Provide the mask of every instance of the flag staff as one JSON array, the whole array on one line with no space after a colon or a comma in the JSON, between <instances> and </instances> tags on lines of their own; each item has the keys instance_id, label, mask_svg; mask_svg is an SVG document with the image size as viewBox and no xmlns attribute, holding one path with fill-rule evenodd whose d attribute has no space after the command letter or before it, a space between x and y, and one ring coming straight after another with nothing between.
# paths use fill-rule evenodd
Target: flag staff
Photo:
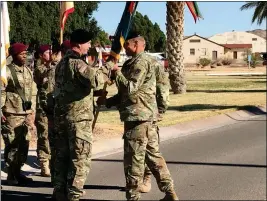
<instances>
[{"instance_id":1,"label":"flag staff","mask_svg":"<svg viewBox=\"0 0 267 201\"><path fill-rule=\"evenodd\" d=\"M60 22L59 20L60 26L59 25L60 29L60 41L59 39L60 43L61 45L63 42L63 32L61 24L62 22L61 23L62 19L62 14L61 9L62 11L62 6L61 2L59 2L60 6Z\"/></svg>"},{"instance_id":2,"label":"flag staff","mask_svg":"<svg viewBox=\"0 0 267 201\"><path fill-rule=\"evenodd\" d=\"M69 2L63 1L65 2L59 2L60 4L60 44L64 43L63 42L63 37L64 27L69 14L72 14L70 13L74 12L74 2Z\"/></svg>"}]
</instances>

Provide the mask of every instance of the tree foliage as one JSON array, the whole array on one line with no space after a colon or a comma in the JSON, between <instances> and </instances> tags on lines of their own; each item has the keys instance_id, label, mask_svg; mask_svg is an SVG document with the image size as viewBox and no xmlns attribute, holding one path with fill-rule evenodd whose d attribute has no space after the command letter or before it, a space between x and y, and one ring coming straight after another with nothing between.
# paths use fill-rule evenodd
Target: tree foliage
<instances>
[{"instance_id":1,"label":"tree foliage","mask_svg":"<svg viewBox=\"0 0 267 201\"><path fill-rule=\"evenodd\" d=\"M151 52L165 52L166 44L166 37L164 33L161 30L158 24L156 23L153 24L146 14L144 17L141 13L137 12L136 12L131 29L130 28L130 33L132 32L136 32L140 33L140 35L144 36L144 37L146 41L146 50L150 51Z\"/></svg>"},{"instance_id":2,"label":"tree foliage","mask_svg":"<svg viewBox=\"0 0 267 201\"><path fill-rule=\"evenodd\" d=\"M101 44L102 46L107 45L111 45L111 39L110 41L109 36L105 31L101 30L100 30L97 35L96 38L93 39L92 43L95 44Z\"/></svg>"},{"instance_id":3,"label":"tree foliage","mask_svg":"<svg viewBox=\"0 0 267 201\"><path fill-rule=\"evenodd\" d=\"M14 1L9 1L8 4L10 19L11 26L10 27L10 33L11 43L18 42L22 42L31 46L29 47L34 47L40 44L59 44L60 26L60 3L58 2L48 1L44 2L40 1L26 1L22 2ZM102 41L104 32L98 25L96 20L92 17L93 11L97 10L99 2L89 1L80 1L78 2L74 2L75 11L71 14L69 16L66 22L64 32L64 40L69 38L71 32L75 29L80 28L84 28L88 30L92 36L92 38L97 38L98 32L102 36L98 37Z\"/></svg>"},{"instance_id":4,"label":"tree foliage","mask_svg":"<svg viewBox=\"0 0 267 201\"><path fill-rule=\"evenodd\" d=\"M244 10L255 8L255 9L252 19L252 23L254 23L257 19L257 24L260 25L261 25L264 20L266 20L267 16L267 2L265 1L254 1L252 2L248 2L245 4L239 9Z\"/></svg>"}]
</instances>

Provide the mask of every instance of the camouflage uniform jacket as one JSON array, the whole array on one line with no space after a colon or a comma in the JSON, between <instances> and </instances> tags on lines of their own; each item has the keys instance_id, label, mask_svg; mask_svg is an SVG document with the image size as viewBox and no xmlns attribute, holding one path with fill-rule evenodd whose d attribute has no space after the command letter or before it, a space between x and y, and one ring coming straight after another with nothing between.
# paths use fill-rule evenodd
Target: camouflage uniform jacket
<instances>
[{"instance_id":1,"label":"camouflage uniform jacket","mask_svg":"<svg viewBox=\"0 0 267 201\"><path fill-rule=\"evenodd\" d=\"M155 70L153 66L153 60L143 52L126 61L123 66L121 70L117 72L115 80L118 90L118 94L114 98L117 96L120 103L118 107L120 113L120 117L121 121L155 121L157 114L156 91L156 83Z\"/></svg>"},{"instance_id":2,"label":"camouflage uniform jacket","mask_svg":"<svg viewBox=\"0 0 267 201\"><path fill-rule=\"evenodd\" d=\"M55 89L54 93L55 101L55 116L64 116L70 121L77 122L83 120L93 120L93 89L97 87L99 83L97 78L101 75L107 78L108 70L111 66L109 63L108 67L105 66L96 71L89 65L85 62L79 54L73 51L68 51L58 64L56 68L55 77Z\"/></svg>"},{"instance_id":3,"label":"camouflage uniform jacket","mask_svg":"<svg viewBox=\"0 0 267 201\"><path fill-rule=\"evenodd\" d=\"M156 99L159 113L165 113L169 105L169 75L167 71L166 73L164 66L155 60L155 66L156 84Z\"/></svg>"},{"instance_id":4,"label":"camouflage uniform jacket","mask_svg":"<svg viewBox=\"0 0 267 201\"><path fill-rule=\"evenodd\" d=\"M53 98L52 94L54 90L55 82L55 69L58 62L52 62L49 67L47 67L43 64L37 66L34 71L34 80L37 86L38 91L37 93L36 102L36 106L37 110L41 108L45 111L52 114L53 112Z\"/></svg>"},{"instance_id":5,"label":"camouflage uniform jacket","mask_svg":"<svg viewBox=\"0 0 267 201\"><path fill-rule=\"evenodd\" d=\"M15 114L29 114L33 112L32 109L25 111L23 110L22 103L23 102L16 89L15 86L14 80L11 74L11 72L9 68L15 68L15 71L18 78L18 81L25 94L25 99L26 97L27 101L31 101L32 97L31 96L32 90L33 78L31 70L27 67L26 66L20 67L16 65L12 62L6 69L7 82L7 86L1 91L1 100L2 106L1 104L2 110L3 112Z\"/></svg>"}]
</instances>

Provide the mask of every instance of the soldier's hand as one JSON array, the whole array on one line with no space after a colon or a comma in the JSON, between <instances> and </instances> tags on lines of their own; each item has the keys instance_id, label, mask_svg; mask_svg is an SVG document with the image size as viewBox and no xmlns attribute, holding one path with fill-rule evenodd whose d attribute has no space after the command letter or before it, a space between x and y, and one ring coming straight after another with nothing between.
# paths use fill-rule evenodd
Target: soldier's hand
<instances>
[{"instance_id":1,"label":"soldier's hand","mask_svg":"<svg viewBox=\"0 0 267 201\"><path fill-rule=\"evenodd\" d=\"M116 71L120 70L120 67L119 69L118 64L115 64L112 69L112 71Z\"/></svg>"},{"instance_id":2,"label":"soldier's hand","mask_svg":"<svg viewBox=\"0 0 267 201\"><path fill-rule=\"evenodd\" d=\"M106 97L104 96L105 97L101 96L97 99L97 101L96 102L98 106L102 105L106 105Z\"/></svg>"}]
</instances>

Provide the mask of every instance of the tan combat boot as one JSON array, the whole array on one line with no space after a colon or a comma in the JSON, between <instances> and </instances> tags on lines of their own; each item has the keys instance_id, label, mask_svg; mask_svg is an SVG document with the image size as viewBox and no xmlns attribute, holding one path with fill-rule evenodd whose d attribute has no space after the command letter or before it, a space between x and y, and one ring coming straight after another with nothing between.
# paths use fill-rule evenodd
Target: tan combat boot
<instances>
[{"instance_id":1,"label":"tan combat boot","mask_svg":"<svg viewBox=\"0 0 267 201\"><path fill-rule=\"evenodd\" d=\"M143 193L147 193L151 191L151 175L147 176L146 176L143 181L143 183L140 188L140 192Z\"/></svg>"},{"instance_id":2,"label":"tan combat boot","mask_svg":"<svg viewBox=\"0 0 267 201\"><path fill-rule=\"evenodd\" d=\"M51 176L49 166L49 160L43 160L41 161L40 162L41 172L41 176L44 177L50 177Z\"/></svg>"},{"instance_id":3,"label":"tan combat boot","mask_svg":"<svg viewBox=\"0 0 267 201\"><path fill-rule=\"evenodd\" d=\"M159 201L170 201L179 200L179 199L175 192L173 191L169 192L166 192L166 194L164 198Z\"/></svg>"}]
</instances>

